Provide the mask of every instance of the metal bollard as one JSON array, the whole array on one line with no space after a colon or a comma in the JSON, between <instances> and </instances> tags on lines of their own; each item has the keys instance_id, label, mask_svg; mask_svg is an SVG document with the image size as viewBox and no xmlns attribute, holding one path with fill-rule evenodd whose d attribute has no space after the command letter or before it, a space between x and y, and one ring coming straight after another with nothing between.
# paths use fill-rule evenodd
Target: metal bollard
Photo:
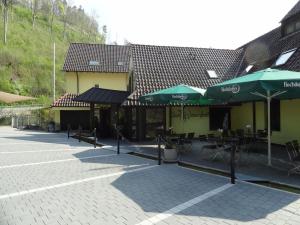
<instances>
[{"instance_id":1,"label":"metal bollard","mask_svg":"<svg viewBox=\"0 0 300 225\"><path fill-rule=\"evenodd\" d=\"M117 154L120 154L120 136L118 128L117 131Z\"/></svg>"},{"instance_id":2,"label":"metal bollard","mask_svg":"<svg viewBox=\"0 0 300 225\"><path fill-rule=\"evenodd\" d=\"M68 140L70 137L70 124L68 124Z\"/></svg>"},{"instance_id":3,"label":"metal bollard","mask_svg":"<svg viewBox=\"0 0 300 225\"><path fill-rule=\"evenodd\" d=\"M96 148L97 139L96 134L96 128L94 128L94 148Z\"/></svg>"},{"instance_id":4,"label":"metal bollard","mask_svg":"<svg viewBox=\"0 0 300 225\"><path fill-rule=\"evenodd\" d=\"M234 144L231 149L231 159L230 164L231 170L230 175L231 173L231 184L235 184L235 178L236 180L235 173L235 156L236 148L236 144Z\"/></svg>"},{"instance_id":5,"label":"metal bollard","mask_svg":"<svg viewBox=\"0 0 300 225\"><path fill-rule=\"evenodd\" d=\"M161 135L158 135L158 165L161 165Z\"/></svg>"},{"instance_id":6,"label":"metal bollard","mask_svg":"<svg viewBox=\"0 0 300 225\"><path fill-rule=\"evenodd\" d=\"M81 126L79 126L79 138L78 139L80 143L81 141Z\"/></svg>"}]
</instances>

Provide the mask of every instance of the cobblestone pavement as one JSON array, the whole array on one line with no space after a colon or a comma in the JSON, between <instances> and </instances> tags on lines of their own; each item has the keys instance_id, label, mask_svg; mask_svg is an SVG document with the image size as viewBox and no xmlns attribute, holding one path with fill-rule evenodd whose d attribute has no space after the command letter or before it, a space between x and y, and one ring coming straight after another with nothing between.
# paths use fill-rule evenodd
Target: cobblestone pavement
<instances>
[{"instance_id":1,"label":"cobblestone pavement","mask_svg":"<svg viewBox=\"0 0 300 225\"><path fill-rule=\"evenodd\" d=\"M183 224L300 224L300 196L254 185L239 182L235 185L230 185L227 178L202 173L168 164L157 166L155 161L124 154L118 155L113 151L98 148L94 150L92 146L73 139L67 139L65 134L52 134L40 132L24 131L19 131L7 128L0 128L0 225L55 224L63 225L68 224L88 225L111 224L168 224L172 225Z\"/></svg>"}]
</instances>

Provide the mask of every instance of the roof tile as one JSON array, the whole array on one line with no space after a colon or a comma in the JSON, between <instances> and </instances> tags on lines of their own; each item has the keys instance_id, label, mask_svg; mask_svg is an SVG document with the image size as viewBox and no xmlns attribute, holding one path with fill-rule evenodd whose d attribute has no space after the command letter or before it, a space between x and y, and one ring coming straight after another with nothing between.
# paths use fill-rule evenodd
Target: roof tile
<instances>
[{"instance_id":1,"label":"roof tile","mask_svg":"<svg viewBox=\"0 0 300 225\"><path fill-rule=\"evenodd\" d=\"M283 37L281 35L281 28L279 27L265 34L246 44L239 48L243 50L243 60L239 69L238 74L245 74L245 69L248 65L253 64L254 68L250 70L252 72L270 67L272 67L279 55L284 52L292 49L300 47L300 32L296 32L287 36ZM297 50L287 62L287 63L277 68L296 71L300 71L300 49Z\"/></svg>"},{"instance_id":2,"label":"roof tile","mask_svg":"<svg viewBox=\"0 0 300 225\"><path fill-rule=\"evenodd\" d=\"M75 43L71 43L69 47L63 68L64 71L92 72L129 72L130 52L130 46L112 45L97 44ZM90 65L90 61L94 61L99 62L99 65Z\"/></svg>"},{"instance_id":3,"label":"roof tile","mask_svg":"<svg viewBox=\"0 0 300 225\"><path fill-rule=\"evenodd\" d=\"M221 49L201 48L162 46L140 45L132 45L133 70L136 81L136 91L130 96L133 100L126 103L130 105L139 103L136 102L138 97L147 93L166 88L180 84L184 84L202 88L205 88L233 76L237 71L239 63L241 60L241 50L231 50ZM215 70L219 77L219 78L210 79L206 71L208 70Z\"/></svg>"},{"instance_id":4,"label":"roof tile","mask_svg":"<svg viewBox=\"0 0 300 225\"><path fill-rule=\"evenodd\" d=\"M74 98L78 96L75 94L66 93L57 100L50 106L53 107L89 107L90 105L89 103L79 102L73 101Z\"/></svg>"}]
</instances>

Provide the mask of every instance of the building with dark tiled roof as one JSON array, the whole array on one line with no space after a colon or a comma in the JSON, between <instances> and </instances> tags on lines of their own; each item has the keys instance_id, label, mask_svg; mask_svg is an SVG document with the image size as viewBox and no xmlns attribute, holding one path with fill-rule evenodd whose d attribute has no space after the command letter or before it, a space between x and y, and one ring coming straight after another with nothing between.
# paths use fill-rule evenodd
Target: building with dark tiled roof
<instances>
[{"instance_id":1,"label":"building with dark tiled roof","mask_svg":"<svg viewBox=\"0 0 300 225\"><path fill-rule=\"evenodd\" d=\"M109 134L109 127L111 120L111 114L110 110L104 107L96 106L96 111L95 115L90 113L90 105L91 104L73 101L72 99L94 87L112 90L112 93L120 91L127 91L129 83L129 76L131 53L131 46L125 46L95 44L72 43L68 50L63 68L65 72L66 86L65 88L67 93L52 104L52 108L54 112L56 122L58 129L66 130L69 124L72 129L77 129L80 124L83 129L88 129L91 127L90 120L91 117L99 117L100 114L106 115L106 121L102 120L101 123L101 129L106 130ZM83 120L79 123L79 118L86 118Z\"/></svg>"},{"instance_id":2,"label":"building with dark tiled roof","mask_svg":"<svg viewBox=\"0 0 300 225\"><path fill-rule=\"evenodd\" d=\"M231 77L232 75L237 73L238 67L242 57L242 50L231 50L223 49L201 48L162 46L138 45L132 45L132 56L134 80L134 93L131 98L135 100L139 98L138 97L147 93L166 88L180 84L186 84L192 86L203 88L213 85ZM211 77L207 71L215 71L217 77Z\"/></svg>"},{"instance_id":3,"label":"building with dark tiled roof","mask_svg":"<svg viewBox=\"0 0 300 225\"><path fill-rule=\"evenodd\" d=\"M264 102L246 103L234 106L186 106L184 110L184 124L180 120L180 108L173 106L148 106L142 105L137 101L138 97L144 94L179 84L185 84L201 88L205 88L225 80L270 67L289 70L300 71L300 0L283 18L280 26L234 50L222 49L166 46L140 45L133 44L125 46L96 44L74 43L70 45L63 68L66 78L66 92L78 95L95 86L106 89L128 91L130 95L127 100L123 102L119 116L129 137L141 140L154 136L155 130L157 126L172 127L174 132L181 133L194 132L198 134L204 134L222 127L224 115L229 114L229 125L232 129L243 128L247 125L251 125L254 130L265 129L266 115ZM272 116L273 126L273 135L278 143L282 143L286 140L285 135L293 137L294 133L285 131L295 130L292 124L284 120L283 115L288 114L291 118L300 113L299 101L295 100L273 102ZM61 120L64 109L74 107L67 114L71 118L71 114L81 107L75 107L78 103L63 99L70 95L64 95L52 105L56 113L56 122L66 127L66 122ZM115 107L111 106L96 105L97 110L96 119L107 126L112 126L113 117L116 113Z\"/></svg>"}]
</instances>

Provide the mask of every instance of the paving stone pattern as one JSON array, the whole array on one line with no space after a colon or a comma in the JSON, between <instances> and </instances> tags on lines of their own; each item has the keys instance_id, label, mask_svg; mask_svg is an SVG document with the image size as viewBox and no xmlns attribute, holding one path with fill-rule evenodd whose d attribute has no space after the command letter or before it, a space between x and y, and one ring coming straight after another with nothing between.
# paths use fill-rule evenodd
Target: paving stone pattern
<instances>
[{"instance_id":1,"label":"paving stone pattern","mask_svg":"<svg viewBox=\"0 0 300 225\"><path fill-rule=\"evenodd\" d=\"M51 134L40 132L18 131L8 128L0 128L0 220L0 225L38 225L42 224L75 225L123 224L130 225L137 224L201 195L227 184L229 179L198 172L168 164L152 167L157 162L125 154L116 155L115 152L98 148L94 150L92 146L73 139L67 139L65 134ZM244 183L239 183L232 187L161 221L157 224L291 224L300 224L300 196ZM1 168L8 165L15 165L69 159L77 160L7 168ZM54 188L5 198L8 194L52 186ZM102 178L60 187L56 187L55 185L102 176ZM97 157L86 159L79 159L85 157ZM27 151L42 151L40 152L25 152Z\"/></svg>"}]
</instances>

